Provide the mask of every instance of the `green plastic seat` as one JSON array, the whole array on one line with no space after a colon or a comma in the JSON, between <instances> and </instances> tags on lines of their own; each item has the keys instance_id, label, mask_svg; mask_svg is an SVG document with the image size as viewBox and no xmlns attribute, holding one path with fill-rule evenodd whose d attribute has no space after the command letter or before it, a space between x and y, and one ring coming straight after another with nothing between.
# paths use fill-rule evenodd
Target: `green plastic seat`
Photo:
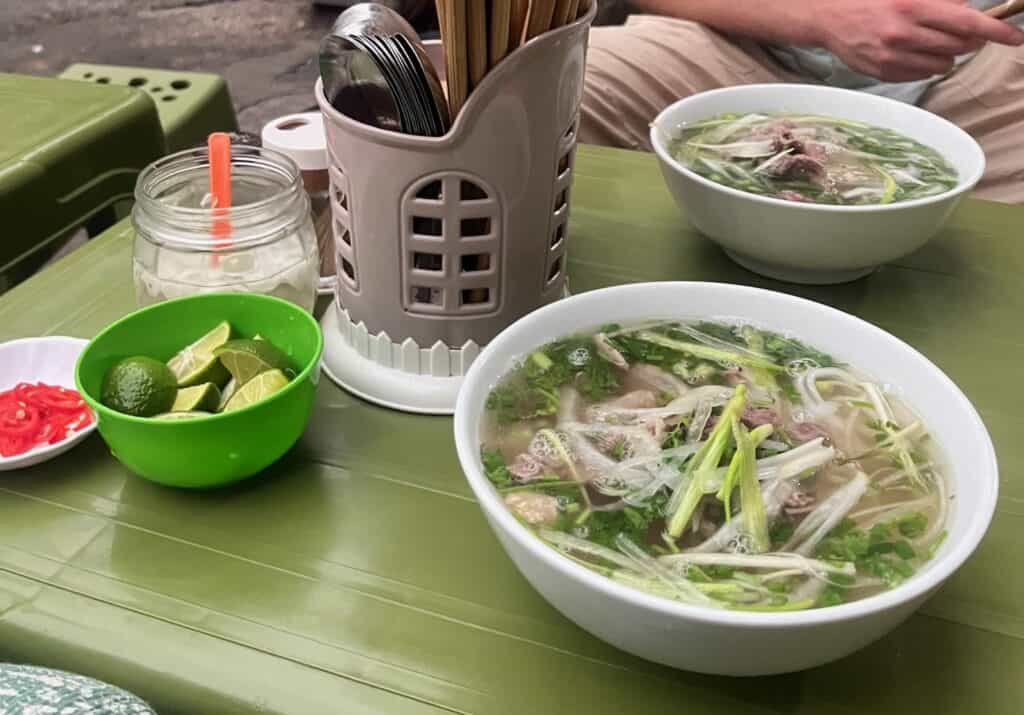
<instances>
[{"instance_id":1,"label":"green plastic seat","mask_svg":"<svg viewBox=\"0 0 1024 715\"><path fill-rule=\"evenodd\" d=\"M99 215L113 220L117 204L125 205L132 197L138 171L165 153L165 141L155 105L146 95L125 87L94 85L57 79L0 73L0 217L0 294L35 271L55 252L69 235Z\"/></svg>"},{"instance_id":2,"label":"green plastic seat","mask_svg":"<svg viewBox=\"0 0 1024 715\"><path fill-rule=\"evenodd\" d=\"M168 151L172 152L202 144L209 133L216 131L237 131L237 121L226 83L221 77L212 74L159 69L76 63L65 69L58 77L65 79L79 80L96 84L117 85L131 87L147 94L154 100L164 132Z\"/></svg>"}]
</instances>

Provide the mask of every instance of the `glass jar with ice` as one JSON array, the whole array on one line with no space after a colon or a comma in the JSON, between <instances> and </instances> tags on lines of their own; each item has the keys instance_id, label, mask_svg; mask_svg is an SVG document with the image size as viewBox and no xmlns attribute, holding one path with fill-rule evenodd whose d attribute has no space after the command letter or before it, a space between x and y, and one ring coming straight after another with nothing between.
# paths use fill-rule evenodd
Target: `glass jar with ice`
<instances>
[{"instance_id":1,"label":"glass jar with ice","mask_svg":"<svg viewBox=\"0 0 1024 715\"><path fill-rule=\"evenodd\" d=\"M238 144L225 144L221 170L227 162L231 171L221 174L221 191L214 189L211 167L214 143L211 138L210 149L198 148L172 154L151 164L138 176L132 220L135 231L133 273L137 301L141 306L200 292L252 292L278 296L313 311L319 276L319 261L317 243L300 171L290 158L273 150Z\"/></svg>"}]
</instances>

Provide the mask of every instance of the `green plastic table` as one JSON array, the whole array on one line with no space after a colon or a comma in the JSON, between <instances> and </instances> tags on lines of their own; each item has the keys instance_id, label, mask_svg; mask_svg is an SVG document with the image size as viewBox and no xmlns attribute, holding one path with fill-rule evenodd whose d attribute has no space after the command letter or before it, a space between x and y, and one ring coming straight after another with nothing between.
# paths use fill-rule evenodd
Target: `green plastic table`
<instances>
[{"instance_id":1,"label":"green plastic table","mask_svg":"<svg viewBox=\"0 0 1024 715\"><path fill-rule=\"evenodd\" d=\"M228 490L200 493L168 490L134 477L114 461L97 436L57 460L24 472L0 474L0 657L64 668L115 683L150 700L163 715L215 713L586 713L800 714L1019 713L1024 699L1024 489L1024 430L1018 374L1023 341L1019 329L1024 300L1024 208L972 201L964 204L946 231L919 253L846 286L806 288L768 282L735 266L714 246L693 233L676 211L651 156L583 147L580 152L572 224L570 272L574 291L649 279L694 279L752 283L815 298L871 320L916 345L957 381L979 408L997 444L1004 482L994 523L977 554L919 613L881 642L845 659L809 672L761 679L728 679L675 671L628 656L584 633L546 604L518 574L488 529L462 476L452 446L450 419L403 415L367 405L323 380L312 424L297 448L266 474ZM134 307L129 265L131 231L123 223L0 299L0 339L52 333L88 336Z\"/></svg>"},{"instance_id":2,"label":"green plastic table","mask_svg":"<svg viewBox=\"0 0 1024 715\"><path fill-rule=\"evenodd\" d=\"M47 78L0 73L0 217L0 293L29 275L51 255L63 239L94 216L132 197L138 171L165 152L164 138L153 101L141 93L126 87L104 86Z\"/></svg>"}]
</instances>

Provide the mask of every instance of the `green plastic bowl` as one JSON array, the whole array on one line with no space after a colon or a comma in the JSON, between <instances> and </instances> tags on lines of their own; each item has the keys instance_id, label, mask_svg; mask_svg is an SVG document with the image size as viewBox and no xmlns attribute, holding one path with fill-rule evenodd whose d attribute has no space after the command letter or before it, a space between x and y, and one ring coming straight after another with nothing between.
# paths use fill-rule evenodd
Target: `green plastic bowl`
<instances>
[{"instance_id":1,"label":"green plastic bowl","mask_svg":"<svg viewBox=\"0 0 1024 715\"><path fill-rule=\"evenodd\" d=\"M319 378L323 338L317 321L300 307L280 299L256 294L221 293L196 295L160 303L132 313L107 327L86 346L76 366L76 384L84 399L98 415L98 429L116 459L140 476L165 485L188 488L211 488L240 480L264 470L287 452L301 436L309 419ZM299 374L288 386L263 401L229 413L178 421L161 421L125 415L103 406L99 401L102 377L119 359L140 354L164 361L226 319L241 337L260 335L290 356Z\"/></svg>"}]
</instances>

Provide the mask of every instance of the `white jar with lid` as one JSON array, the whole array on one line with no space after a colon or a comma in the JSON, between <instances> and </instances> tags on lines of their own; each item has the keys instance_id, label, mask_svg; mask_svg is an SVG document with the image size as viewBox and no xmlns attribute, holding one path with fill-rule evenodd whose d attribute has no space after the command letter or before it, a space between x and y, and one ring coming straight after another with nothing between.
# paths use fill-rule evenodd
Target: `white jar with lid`
<instances>
[{"instance_id":1,"label":"white jar with lid","mask_svg":"<svg viewBox=\"0 0 1024 715\"><path fill-rule=\"evenodd\" d=\"M328 158L322 115L319 111L282 116L268 123L262 128L261 141L263 146L289 156L298 166L302 174L302 180L310 201L311 214L320 254L320 293L331 293L336 279L336 263L332 229L329 196Z\"/></svg>"}]
</instances>

